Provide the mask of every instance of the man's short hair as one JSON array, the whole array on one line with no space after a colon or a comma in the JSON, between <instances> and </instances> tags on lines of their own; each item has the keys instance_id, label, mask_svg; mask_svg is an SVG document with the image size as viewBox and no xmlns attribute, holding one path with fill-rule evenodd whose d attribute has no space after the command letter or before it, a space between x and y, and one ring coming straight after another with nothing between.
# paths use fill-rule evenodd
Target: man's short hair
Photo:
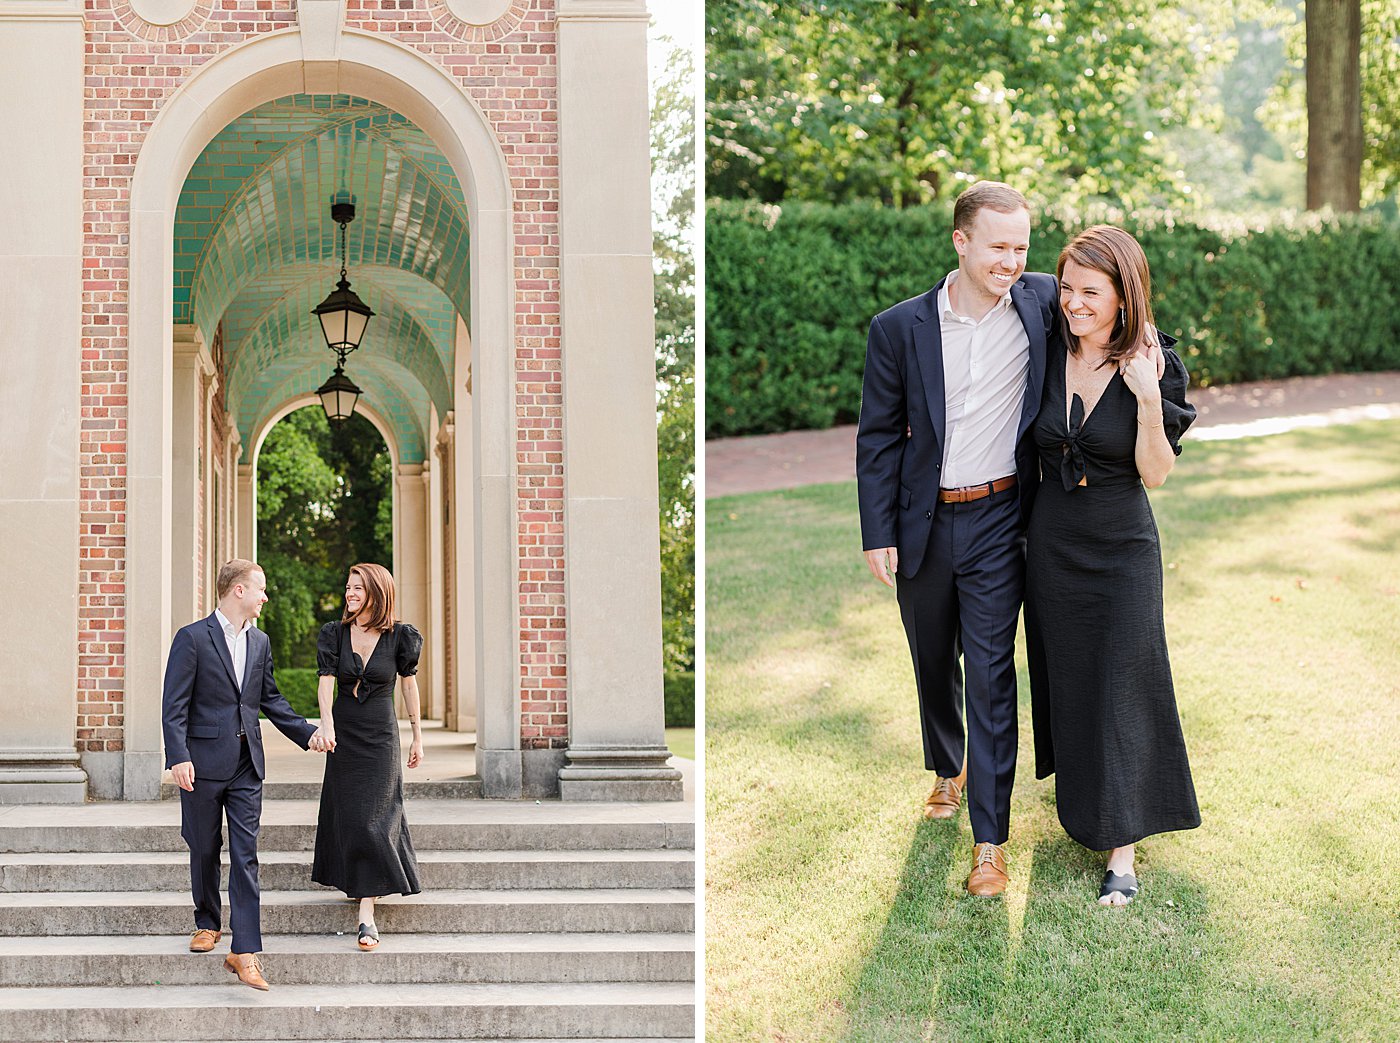
<instances>
[{"instance_id":1,"label":"man's short hair","mask_svg":"<svg viewBox=\"0 0 1400 1043\"><path fill-rule=\"evenodd\" d=\"M985 207L1003 213L1012 213L1023 208L1029 213L1030 207L1025 197L1019 191L1004 183L993 181L981 181L964 190L956 199L953 218L954 229L969 237L978 212Z\"/></svg>"},{"instance_id":2,"label":"man's short hair","mask_svg":"<svg viewBox=\"0 0 1400 1043\"><path fill-rule=\"evenodd\" d=\"M235 585L247 581L252 573L256 571L263 571L260 565L250 560L237 558L231 560L222 566L218 573L216 583L217 598L222 599L227 595Z\"/></svg>"}]
</instances>

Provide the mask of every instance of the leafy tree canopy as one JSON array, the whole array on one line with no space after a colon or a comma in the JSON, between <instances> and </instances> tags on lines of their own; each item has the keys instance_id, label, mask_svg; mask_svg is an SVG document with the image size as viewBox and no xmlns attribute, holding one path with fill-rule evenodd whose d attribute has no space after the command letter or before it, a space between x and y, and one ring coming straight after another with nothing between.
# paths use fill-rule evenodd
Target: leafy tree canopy
<instances>
[{"instance_id":1,"label":"leafy tree canopy","mask_svg":"<svg viewBox=\"0 0 1400 1043\"><path fill-rule=\"evenodd\" d=\"M339 616L347 567L363 560L392 566L392 463L383 439L370 422L357 414L332 429L318 405L293 412L270 431L257 460L258 557L268 576L269 598L260 623L272 642L274 658L279 667L309 667L315 664L315 639L321 623Z\"/></svg>"},{"instance_id":2,"label":"leafy tree canopy","mask_svg":"<svg viewBox=\"0 0 1400 1043\"><path fill-rule=\"evenodd\" d=\"M654 91L651 120L654 194L654 240L659 492L664 666L670 675L694 668L695 586L695 272L694 245L695 167L694 70L689 50L674 47Z\"/></svg>"},{"instance_id":3,"label":"leafy tree canopy","mask_svg":"<svg viewBox=\"0 0 1400 1043\"><path fill-rule=\"evenodd\" d=\"M1041 200L1079 204L1097 200L1126 208L1190 204L1193 188L1172 144L1173 131L1217 128L1222 117L1217 76L1233 55L1232 25L1272 9L1265 0L1223 5L1197 0L1167 6L1147 0L908 0L874 3L862 0L711 0L707 5L707 189L714 196L765 200L873 198L902 207L955 196L969 181L992 178L1026 187Z\"/></svg>"}]
</instances>

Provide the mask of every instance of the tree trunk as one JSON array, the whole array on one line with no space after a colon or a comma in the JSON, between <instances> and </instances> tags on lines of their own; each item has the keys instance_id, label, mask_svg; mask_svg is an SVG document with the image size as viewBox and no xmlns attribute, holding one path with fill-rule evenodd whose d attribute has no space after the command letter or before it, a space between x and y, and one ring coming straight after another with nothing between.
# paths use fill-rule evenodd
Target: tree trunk
<instances>
[{"instance_id":1,"label":"tree trunk","mask_svg":"<svg viewBox=\"0 0 1400 1043\"><path fill-rule=\"evenodd\" d=\"M1306 0L1306 94L1308 129L1307 142L1307 206L1310 211L1329 206L1338 211L1360 210L1360 181L1363 147L1359 57L1361 24L1360 0Z\"/></svg>"}]
</instances>

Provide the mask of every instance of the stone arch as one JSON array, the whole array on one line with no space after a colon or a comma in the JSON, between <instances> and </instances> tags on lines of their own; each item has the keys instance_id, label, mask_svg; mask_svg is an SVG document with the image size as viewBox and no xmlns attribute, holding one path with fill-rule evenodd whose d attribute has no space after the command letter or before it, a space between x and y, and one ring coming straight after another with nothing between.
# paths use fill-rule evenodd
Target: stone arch
<instances>
[{"instance_id":1,"label":"stone arch","mask_svg":"<svg viewBox=\"0 0 1400 1043\"><path fill-rule=\"evenodd\" d=\"M142 141L130 189L126 631L124 792L128 800L157 797L161 764L160 694L165 650L172 627L170 586L174 217L181 187L201 149L228 123L253 106L310 89L349 93L389 106L422 127L442 151L464 189L470 222L471 335L474 392L471 455L475 464L470 503L477 520L475 536L476 687L479 717L478 746L503 751L519 748L517 549L513 497L515 464L513 407L514 303L513 201L506 161L488 120L451 76L425 56L380 36L316 22L311 33L299 28L265 34L234 47L205 63L168 98ZM453 396L466 392L454 379Z\"/></svg>"}]
</instances>

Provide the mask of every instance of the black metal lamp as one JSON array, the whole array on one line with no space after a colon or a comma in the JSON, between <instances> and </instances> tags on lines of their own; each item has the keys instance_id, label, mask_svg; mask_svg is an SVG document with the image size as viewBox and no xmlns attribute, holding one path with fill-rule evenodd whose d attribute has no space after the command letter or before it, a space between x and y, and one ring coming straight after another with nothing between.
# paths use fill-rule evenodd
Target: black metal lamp
<instances>
[{"instance_id":1,"label":"black metal lamp","mask_svg":"<svg viewBox=\"0 0 1400 1043\"><path fill-rule=\"evenodd\" d=\"M354 202L334 201L331 207L331 217L340 225L342 265L338 285L313 312L318 318L328 347L337 353L337 365L333 373L317 391L328 419L333 422L343 421L352 414L361 391L344 373L345 356L359 347L369 320L375 314L349 287L346 265L346 226L355 218Z\"/></svg>"},{"instance_id":2,"label":"black metal lamp","mask_svg":"<svg viewBox=\"0 0 1400 1043\"><path fill-rule=\"evenodd\" d=\"M361 389L352 382L344 373L342 365L338 364L333 373L317 391L328 419L332 422L343 421L353 414Z\"/></svg>"},{"instance_id":3,"label":"black metal lamp","mask_svg":"<svg viewBox=\"0 0 1400 1043\"><path fill-rule=\"evenodd\" d=\"M313 312L319 318L327 346L342 356L359 346L370 318L375 314L351 289L347 278L346 259L346 227L355 217L354 202L334 202L331 207L331 217L340 225L342 265L338 285Z\"/></svg>"}]
</instances>

